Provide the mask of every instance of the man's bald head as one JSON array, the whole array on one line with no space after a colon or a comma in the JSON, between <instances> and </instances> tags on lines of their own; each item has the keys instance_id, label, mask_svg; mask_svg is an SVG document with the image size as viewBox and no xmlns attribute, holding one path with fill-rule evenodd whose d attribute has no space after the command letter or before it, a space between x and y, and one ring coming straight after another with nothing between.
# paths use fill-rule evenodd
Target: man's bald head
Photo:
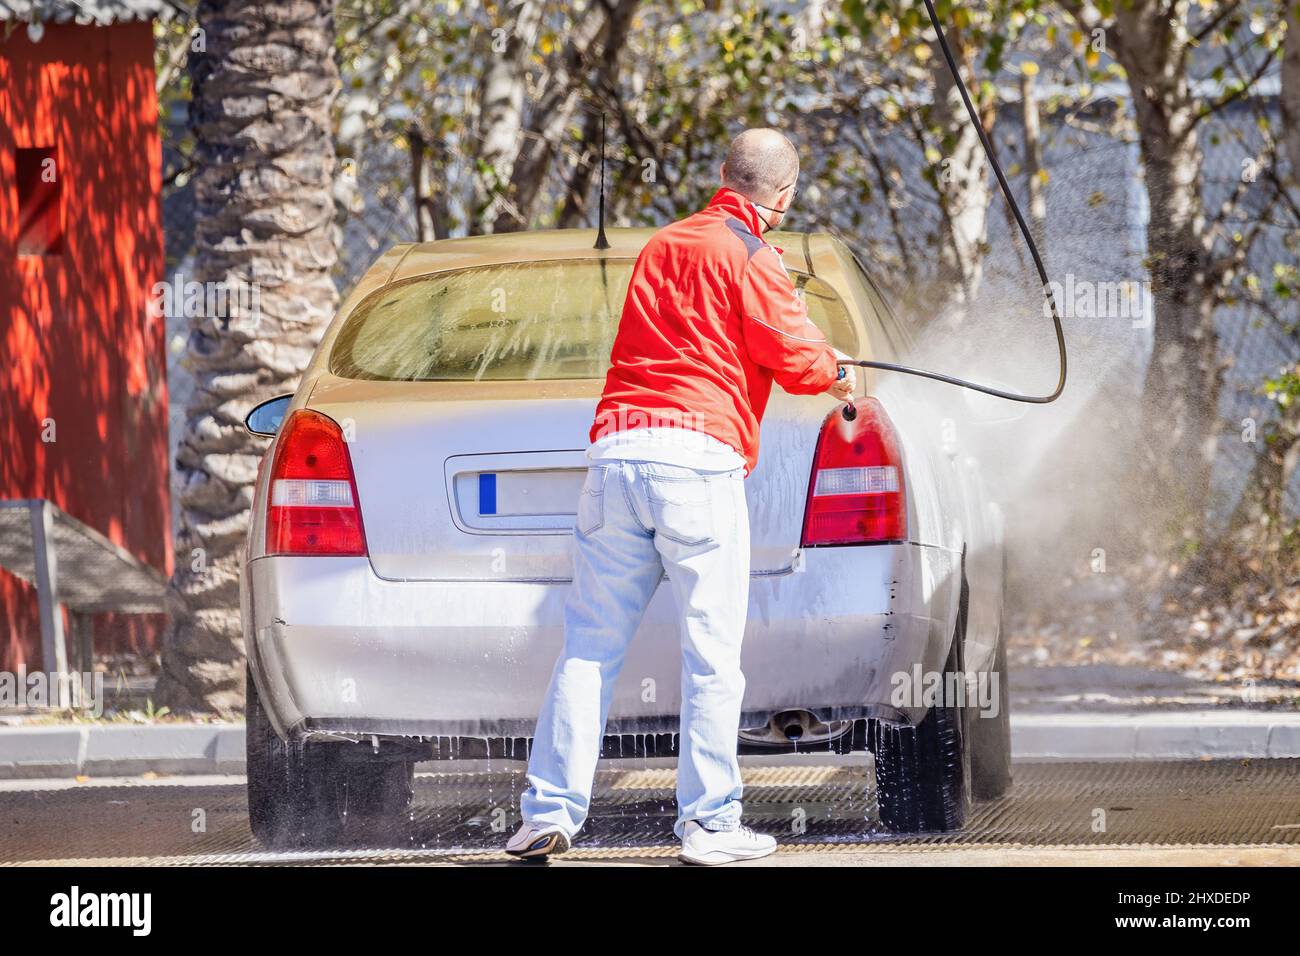
<instances>
[{"instance_id":1,"label":"man's bald head","mask_svg":"<svg viewBox=\"0 0 1300 956\"><path fill-rule=\"evenodd\" d=\"M781 190L795 182L799 171L799 159L795 147L781 132L770 128L753 128L742 132L731 142L723 166L723 185L735 190L757 203L771 203Z\"/></svg>"}]
</instances>

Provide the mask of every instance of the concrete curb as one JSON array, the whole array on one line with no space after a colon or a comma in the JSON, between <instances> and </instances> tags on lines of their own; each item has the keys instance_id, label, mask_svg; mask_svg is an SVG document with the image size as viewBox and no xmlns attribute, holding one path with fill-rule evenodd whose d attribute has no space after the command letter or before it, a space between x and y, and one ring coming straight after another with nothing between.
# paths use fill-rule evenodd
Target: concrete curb
<instances>
[{"instance_id":1,"label":"concrete curb","mask_svg":"<svg viewBox=\"0 0 1300 956\"><path fill-rule=\"evenodd\" d=\"M1300 712L1216 711L1170 711L1150 713L1112 714L1056 713L1012 715L1012 748L1016 760L1136 760L1280 758L1300 758Z\"/></svg>"},{"instance_id":2,"label":"concrete curb","mask_svg":"<svg viewBox=\"0 0 1300 956\"><path fill-rule=\"evenodd\" d=\"M1065 760L1104 761L1193 759L1300 758L1300 713L1275 713L1252 711L1172 711L1157 713L1105 714L1061 713L1021 713L1012 716L1013 757L1022 761ZM165 774L242 774L244 770L244 725L166 723L147 725L45 725L0 727L0 779L67 778L78 776L130 776L150 772ZM786 755L762 761L807 761L818 756Z\"/></svg>"},{"instance_id":3,"label":"concrete curb","mask_svg":"<svg viewBox=\"0 0 1300 956\"><path fill-rule=\"evenodd\" d=\"M244 770L244 728L242 724L193 724L175 723L144 725L73 725L0 727L0 779L33 778L65 778L79 776L128 776L151 772L169 774L242 774Z\"/></svg>"}]
</instances>

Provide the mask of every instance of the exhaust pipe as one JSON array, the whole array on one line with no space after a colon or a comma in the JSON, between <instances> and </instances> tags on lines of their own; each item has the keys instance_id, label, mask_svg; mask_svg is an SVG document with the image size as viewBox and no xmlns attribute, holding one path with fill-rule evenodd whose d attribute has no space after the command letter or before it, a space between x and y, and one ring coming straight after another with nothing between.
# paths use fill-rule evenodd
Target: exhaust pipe
<instances>
[{"instance_id":1,"label":"exhaust pipe","mask_svg":"<svg viewBox=\"0 0 1300 956\"><path fill-rule=\"evenodd\" d=\"M766 724L760 727L741 729L738 735L741 744L759 748L784 750L803 749L820 745L825 746L851 732L853 724L851 720L822 721L810 711L802 708L786 710L773 714Z\"/></svg>"}]
</instances>

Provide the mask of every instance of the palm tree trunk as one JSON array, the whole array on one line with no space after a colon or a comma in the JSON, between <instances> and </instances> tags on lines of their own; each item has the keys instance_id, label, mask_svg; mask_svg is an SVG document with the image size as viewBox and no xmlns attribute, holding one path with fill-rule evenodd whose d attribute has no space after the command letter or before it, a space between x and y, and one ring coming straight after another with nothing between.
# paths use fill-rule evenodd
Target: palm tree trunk
<instances>
[{"instance_id":1,"label":"palm tree trunk","mask_svg":"<svg viewBox=\"0 0 1300 956\"><path fill-rule=\"evenodd\" d=\"M254 480L266 442L246 434L241 419L255 402L293 390L338 302L331 272L337 257L333 227L335 159L330 112L340 84L334 56L334 0L286 0L272 4L233 0L201 0L196 13L204 49L189 56L192 97L190 124L195 138L196 250L194 281L224 285L245 308L191 316L185 364L196 380L175 465L181 511L169 603L170 621L156 696L174 710L235 711L242 705L244 648L239 615L238 580Z\"/></svg>"}]
</instances>

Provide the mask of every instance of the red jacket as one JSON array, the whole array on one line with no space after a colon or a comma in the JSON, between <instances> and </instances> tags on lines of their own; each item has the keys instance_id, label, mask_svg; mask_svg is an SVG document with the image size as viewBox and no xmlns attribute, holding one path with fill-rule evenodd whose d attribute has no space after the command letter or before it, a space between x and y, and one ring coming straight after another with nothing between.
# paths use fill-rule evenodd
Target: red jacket
<instances>
[{"instance_id":1,"label":"red jacket","mask_svg":"<svg viewBox=\"0 0 1300 956\"><path fill-rule=\"evenodd\" d=\"M705 209L656 232L639 255L629 285L605 383L590 434L591 441L613 432L657 424L693 428L728 444L745 457L749 474L757 463L760 424L774 380L792 394L815 394L825 391L837 377L836 357L822 332L810 321L781 260L781 251L762 240L757 209L738 192L725 187L718 190Z\"/></svg>"}]
</instances>

